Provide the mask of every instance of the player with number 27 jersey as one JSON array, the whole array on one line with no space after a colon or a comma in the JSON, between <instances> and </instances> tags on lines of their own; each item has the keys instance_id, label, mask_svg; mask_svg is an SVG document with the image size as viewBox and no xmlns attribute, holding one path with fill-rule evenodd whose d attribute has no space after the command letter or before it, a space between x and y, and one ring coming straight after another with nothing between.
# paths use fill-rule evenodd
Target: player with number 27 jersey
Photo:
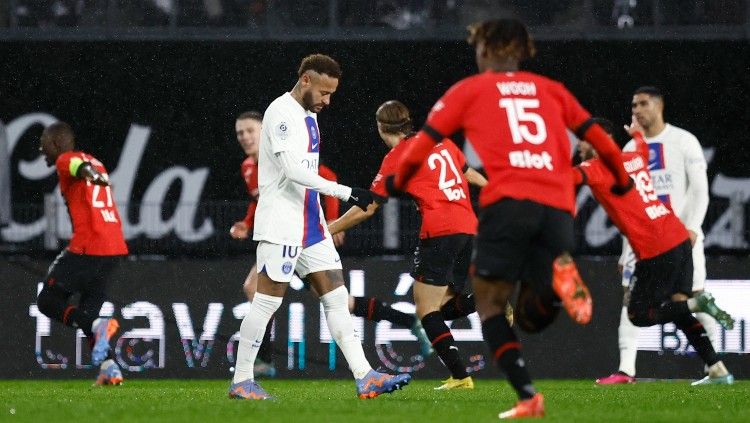
<instances>
[{"instance_id":1,"label":"player with number 27 jersey","mask_svg":"<svg viewBox=\"0 0 750 423\"><path fill-rule=\"evenodd\" d=\"M419 209L422 219L420 234L421 239L453 234L476 234L477 220L470 201L467 181L464 174L468 168L463 154L451 140L445 139L434 147L427 159L403 190L413 197ZM370 191L383 198L387 197L384 176L394 173L400 156L409 144L408 138L393 148L384 158L379 171L372 183Z\"/></svg>"},{"instance_id":2,"label":"player with number 27 jersey","mask_svg":"<svg viewBox=\"0 0 750 423\"><path fill-rule=\"evenodd\" d=\"M73 225L73 235L67 248L71 253L98 256L126 255L128 251L122 232L120 218L110 186L97 185L75 176L73 170L85 162L89 163L104 176L108 173L101 162L89 154L79 151L70 151L60 155L55 162L60 182L60 190L66 202Z\"/></svg>"}]
</instances>

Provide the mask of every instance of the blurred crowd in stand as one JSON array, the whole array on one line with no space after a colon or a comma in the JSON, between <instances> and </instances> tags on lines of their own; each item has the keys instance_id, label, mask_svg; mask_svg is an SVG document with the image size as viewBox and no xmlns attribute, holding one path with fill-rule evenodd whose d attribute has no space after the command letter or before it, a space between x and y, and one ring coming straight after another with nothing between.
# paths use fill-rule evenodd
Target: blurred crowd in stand
<instances>
[{"instance_id":1,"label":"blurred crowd in stand","mask_svg":"<svg viewBox=\"0 0 750 423\"><path fill-rule=\"evenodd\" d=\"M516 16L533 26L612 26L623 28L635 26L670 25L746 25L748 20L748 0L494 0L182 0L0 0L0 26L25 27L145 27L157 26L200 27L247 27L251 28L272 27L386 27L402 30L448 26L463 26L478 19L490 16Z\"/></svg>"}]
</instances>

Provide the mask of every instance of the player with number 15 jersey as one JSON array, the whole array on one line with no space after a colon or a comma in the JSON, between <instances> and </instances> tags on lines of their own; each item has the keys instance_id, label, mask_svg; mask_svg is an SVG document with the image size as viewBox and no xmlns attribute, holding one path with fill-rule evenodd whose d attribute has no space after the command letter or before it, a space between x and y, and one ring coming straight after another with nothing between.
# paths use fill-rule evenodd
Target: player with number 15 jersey
<instances>
[{"instance_id":1,"label":"player with number 15 jersey","mask_svg":"<svg viewBox=\"0 0 750 423\"><path fill-rule=\"evenodd\" d=\"M522 290L530 291L550 308L546 314L554 317L554 293L558 296L569 315L578 323L584 324L591 320L591 299L571 259L555 260L573 249L574 190L569 182L572 174L570 147L567 131L571 130L595 145L605 163L615 176L614 191L621 193L631 188L632 184L620 161L620 151L612 140L562 84L534 73L520 71L520 62L535 55L534 43L523 23L513 19L497 19L477 23L470 27L469 43L474 47L479 73L457 82L434 105L425 124L401 156L397 172L386 180L392 190L404 189L435 144L461 129L483 163L489 182L480 195L481 212L473 258L476 307L482 321L483 335L495 359L517 392L520 402L516 407L501 414L500 418L540 416L544 414L543 398L534 389L520 354L520 343L506 320L504 310L517 282L522 281ZM551 323L550 319L534 327L538 330Z\"/></svg>"}]
</instances>

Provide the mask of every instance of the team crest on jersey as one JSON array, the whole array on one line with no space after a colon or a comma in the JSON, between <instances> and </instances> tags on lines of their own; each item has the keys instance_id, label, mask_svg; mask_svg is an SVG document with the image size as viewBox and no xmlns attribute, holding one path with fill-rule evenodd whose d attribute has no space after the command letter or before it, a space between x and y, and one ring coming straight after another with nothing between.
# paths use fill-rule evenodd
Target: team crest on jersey
<instances>
[{"instance_id":1,"label":"team crest on jersey","mask_svg":"<svg viewBox=\"0 0 750 423\"><path fill-rule=\"evenodd\" d=\"M283 140L287 139L287 138L289 134L289 128L286 122L281 122L276 128L276 134L279 138Z\"/></svg>"},{"instance_id":2,"label":"team crest on jersey","mask_svg":"<svg viewBox=\"0 0 750 423\"><path fill-rule=\"evenodd\" d=\"M292 262L288 261L282 265L282 272L285 274L289 274L292 270L292 266L293 266Z\"/></svg>"}]
</instances>

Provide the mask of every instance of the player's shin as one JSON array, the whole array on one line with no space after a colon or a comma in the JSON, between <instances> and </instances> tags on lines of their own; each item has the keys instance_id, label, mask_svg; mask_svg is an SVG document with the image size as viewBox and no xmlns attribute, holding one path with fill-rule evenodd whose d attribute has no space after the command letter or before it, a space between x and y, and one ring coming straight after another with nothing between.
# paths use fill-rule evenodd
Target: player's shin
<instances>
[{"instance_id":1,"label":"player's shin","mask_svg":"<svg viewBox=\"0 0 750 423\"><path fill-rule=\"evenodd\" d=\"M537 393L532 384L530 377L520 353L520 342L511 328L506 318L503 314L499 314L486 319L482 324L482 330L484 338L496 363L505 374L521 400L531 399Z\"/></svg>"},{"instance_id":2,"label":"player's shin","mask_svg":"<svg viewBox=\"0 0 750 423\"><path fill-rule=\"evenodd\" d=\"M444 364L449 370L453 379L463 379L469 377L466 368L459 355L453 336L445 322L441 312L435 311L424 316L421 320L428 337L432 343L433 347Z\"/></svg>"},{"instance_id":3,"label":"player's shin","mask_svg":"<svg viewBox=\"0 0 750 423\"><path fill-rule=\"evenodd\" d=\"M373 297L354 297L354 306L352 312L355 316L362 317L368 320L378 322L382 320L390 321L396 325L405 328L410 328L414 325L416 317L412 314L408 314L395 309Z\"/></svg>"},{"instance_id":4,"label":"player's shin","mask_svg":"<svg viewBox=\"0 0 750 423\"><path fill-rule=\"evenodd\" d=\"M361 379L372 369L367 360L363 351L359 337L355 334L352 318L348 306L348 301L349 295L347 289L343 286L341 286L320 297L320 300L323 307L330 333L345 357L353 374L355 379Z\"/></svg>"},{"instance_id":5,"label":"player's shin","mask_svg":"<svg viewBox=\"0 0 750 423\"><path fill-rule=\"evenodd\" d=\"M702 324L690 313L674 321L676 326L683 332L691 345L709 368L720 361L710 341Z\"/></svg>"},{"instance_id":6,"label":"player's shin","mask_svg":"<svg viewBox=\"0 0 750 423\"><path fill-rule=\"evenodd\" d=\"M261 346L266 328L274 313L280 306L282 302L282 297L276 297L259 293L256 293L253 301L248 312L242 322L240 329L240 338L238 347L237 360L233 379L233 383L238 383L248 379L254 379L253 367L260 347Z\"/></svg>"}]
</instances>

